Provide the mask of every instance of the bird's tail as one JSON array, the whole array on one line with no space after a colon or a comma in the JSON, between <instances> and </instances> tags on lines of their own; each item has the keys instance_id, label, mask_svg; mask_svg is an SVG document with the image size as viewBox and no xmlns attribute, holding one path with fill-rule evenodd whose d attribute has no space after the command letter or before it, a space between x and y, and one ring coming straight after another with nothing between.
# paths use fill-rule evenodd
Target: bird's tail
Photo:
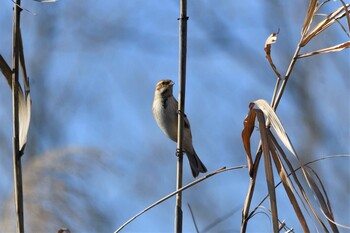
<instances>
[{"instance_id":1,"label":"bird's tail","mask_svg":"<svg viewBox=\"0 0 350 233\"><path fill-rule=\"evenodd\" d=\"M194 149L193 149L192 153L187 151L186 153L188 158L192 173L193 177L196 178L199 174L200 172L203 173L207 172L207 168L205 166L199 158Z\"/></svg>"}]
</instances>

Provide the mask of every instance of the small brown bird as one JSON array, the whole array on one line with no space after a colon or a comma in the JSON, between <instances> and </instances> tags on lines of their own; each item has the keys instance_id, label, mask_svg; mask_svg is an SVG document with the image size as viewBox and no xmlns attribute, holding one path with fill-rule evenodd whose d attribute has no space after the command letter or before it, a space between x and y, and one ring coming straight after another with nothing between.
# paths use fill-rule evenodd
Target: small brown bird
<instances>
[{"instance_id":1,"label":"small brown bird","mask_svg":"<svg viewBox=\"0 0 350 233\"><path fill-rule=\"evenodd\" d=\"M178 104L177 100L173 97L173 88L174 82L170 80L161 80L157 83L156 87L152 110L155 119L158 125L163 132L173 141L177 142L178 120ZM184 118L184 129L183 148L187 156L192 172L193 177L197 177L201 171L202 174L208 171L197 155L193 147L192 142L192 138L190 126L189 122L186 116Z\"/></svg>"}]
</instances>

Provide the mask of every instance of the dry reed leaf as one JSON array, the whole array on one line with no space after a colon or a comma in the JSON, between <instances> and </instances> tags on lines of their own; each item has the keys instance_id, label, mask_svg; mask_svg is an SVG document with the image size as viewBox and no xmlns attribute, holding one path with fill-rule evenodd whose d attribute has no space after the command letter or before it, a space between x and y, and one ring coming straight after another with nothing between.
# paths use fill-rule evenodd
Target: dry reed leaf
<instances>
[{"instance_id":1,"label":"dry reed leaf","mask_svg":"<svg viewBox=\"0 0 350 233\"><path fill-rule=\"evenodd\" d=\"M22 38L21 31L19 31L19 63L22 73L22 77L24 85L24 89L27 94L30 90L29 85L29 79L26 70L24 54L23 43Z\"/></svg>"},{"instance_id":2,"label":"dry reed leaf","mask_svg":"<svg viewBox=\"0 0 350 233\"><path fill-rule=\"evenodd\" d=\"M19 63L22 73L22 78L23 80L25 93L23 93L21 85L19 85L19 120L19 145L20 153L21 155L25 152L24 151L27 141L27 137L30 123L31 113L31 99L29 83L29 79L27 75L24 56L23 42L22 39L21 31L19 31Z\"/></svg>"},{"instance_id":3,"label":"dry reed leaf","mask_svg":"<svg viewBox=\"0 0 350 233\"><path fill-rule=\"evenodd\" d=\"M282 142L291 153L296 154L294 149L290 141L286 132L285 131L283 126L275 112L271 106L265 100L261 99L260 99L253 102L259 109L261 109L266 116L274 129L276 133Z\"/></svg>"},{"instance_id":4,"label":"dry reed leaf","mask_svg":"<svg viewBox=\"0 0 350 233\"><path fill-rule=\"evenodd\" d=\"M313 192L319 203L328 215L328 208L324 204L323 197L319 190L319 189L314 180L307 170L305 169L300 160L290 141L288 136L284 129L282 124L270 105L264 100L260 99L253 102L256 105L262 110L267 117L279 138L285 146L294 156L297 160L301 166L301 169L308 184L308 185ZM302 193L304 198L315 217L323 228L328 231L325 225L316 212L312 206L310 201L307 196L302 186L298 180L297 176L293 173L293 177ZM280 147L277 146L277 142L274 143L279 150L280 154L284 157L285 161L289 167L290 170L293 171L293 168L291 164ZM328 221L333 231L334 232L338 232L336 225L329 221Z\"/></svg>"},{"instance_id":5,"label":"dry reed leaf","mask_svg":"<svg viewBox=\"0 0 350 233\"><path fill-rule=\"evenodd\" d=\"M264 49L267 55L270 55L271 44L276 43L277 39L277 36L279 32L275 33L272 33L267 39L265 43L265 45Z\"/></svg>"},{"instance_id":6,"label":"dry reed leaf","mask_svg":"<svg viewBox=\"0 0 350 233\"><path fill-rule=\"evenodd\" d=\"M268 188L270 203L272 219L272 223L274 232L279 232L278 214L277 209L277 203L275 189L275 185L273 172L271 159L270 154L269 140L267 130L265 119L263 112L261 110L255 109L256 113L259 124L259 128L262 145L262 151L263 149L265 167L266 179Z\"/></svg>"},{"instance_id":7,"label":"dry reed leaf","mask_svg":"<svg viewBox=\"0 0 350 233\"><path fill-rule=\"evenodd\" d=\"M270 138L273 137L273 134L269 131L270 140L269 140L271 151L272 157L274 161L276 168L281 179L281 181L283 185L289 199L293 207L296 214L303 229L303 231L307 233L310 232L307 223L303 214L301 210L294 194L294 188L292 184L289 179L288 175L280 158L279 157L275 147L273 143L273 141L277 143L276 139L275 141Z\"/></svg>"},{"instance_id":8,"label":"dry reed leaf","mask_svg":"<svg viewBox=\"0 0 350 233\"><path fill-rule=\"evenodd\" d=\"M272 33L267 39L265 43L265 47L264 48L266 55L266 57L270 64L273 70L279 79L282 80L281 76L273 62L271 56L271 44L276 43L277 39L277 36L279 32L275 33Z\"/></svg>"},{"instance_id":9,"label":"dry reed leaf","mask_svg":"<svg viewBox=\"0 0 350 233\"><path fill-rule=\"evenodd\" d=\"M279 138L285 146L294 156L300 164L304 176L309 186L321 207L321 209L328 221L331 227L333 232L338 232L338 230L331 210L331 206L324 188L322 186L323 194L315 181L308 171L304 168L285 131L283 126L278 117L270 105L265 100L259 99L250 104L250 111L244 123L245 127L242 132L242 136L248 156L251 160L250 143L250 139L254 126L253 121L258 118L260 132L261 136L262 150L264 154L266 178L269 191L272 216L273 222L274 231L278 230L277 204L274 189L271 184L274 184L271 159L269 154L271 153L273 157L277 171L278 171L287 194L297 216L303 228L304 232L310 232L303 214L296 199L295 195L296 193L307 213L310 215L309 211L310 209L313 215L325 232L329 232L325 224L313 206L301 183L295 173L293 167L282 149L273 135L267 127L263 113L264 113ZM280 154L287 165L298 188L297 190L290 181L278 153ZM248 220L247 215L244 215L249 208L249 204L245 204L242 214L242 225ZM256 105L260 110L252 108ZM255 162L252 166L256 167ZM250 196L247 199L252 197L250 192ZM326 195L324 199L323 193Z\"/></svg>"},{"instance_id":10,"label":"dry reed leaf","mask_svg":"<svg viewBox=\"0 0 350 233\"><path fill-rule=\"evenodd\" d=\"M0 53L0 69L4 76L7 82L10 87L12 86L12 71L8 64L7 63L4 59Z\"/></svg>"},{"instance_id":11,"label":"dry reed leaf","mask_svg":"<svg viewBox=\"0 0 350 233\"><path fill-rule=\"evenodd\" d=\"M302 58L318 54L333 52L338 52L344 50L342 49L350 48L350 41L346 42L345 42L341 44L340 44L330 47L323 49L318 50L308 53L304 54L300 54L296 57L298 58Z\"/></svg>"},{"instance_id":12,"label":"dry reed leaf","mask_svg":"<svg viewBox=\"0 0 350 233\"><path fill-rule=\"evenodd\" d=\"M23 154L27 141L27 137L29 129L31 114L31 100L30 93L28 93L25 97L24 95L21 87L19 87L19 97L18 101L19 101L18 107L19 113L19 144L20 154Z\"/></svg>"},{"instance_id":13,"label":"dry reed leaf","mask_svg":"<svg viewBox=\"0 0 350 233\"><path fill-rule=\"evenodd\" d=\"M293 179L298 187L299 191L300 191L302 196L297 192L296 188L294 188L294 189L300 200L305 210L308 214L310 217L309 209L318 222L322 227L324 231L325 232L329 232L326 226L323 222L322 220L313 207L302 185L297 176L293 167L291 163L288 159L285 153L271 132L270 131L271 135L270 137L279 153L282 157L289 169L293 178ZM304 169L302 165L299 168Z\"/></svg>"},{"instance_id":14,"label":"dry reed leaf","mask_svg":"<svg viewBox=\"0 0 350 233\"><path fill-rule=\"evenodd\" d=\"M18 97L19 125L19 144L20 154L23 154L26 145L28 132L30 123L31 113L31 98L29 90L29 84L28 80L24 78L24 82L26 87L28 87L24 94L22 87L19 83L18 90ZM10 68L6 62L0 54L0 68L10 87L12 90L12 72ZM24 59L21 63L22 69L24 71L25 71L24 64ZM20 50L21 52L19 52L23 54L22 50Z\"/></svg>"},{"instance_id":15,"label":"dry reed leaf","mask_svg":"<svg viewBox=\"0 0 350 233\"><path fill-rule=\"evenodd\" d=\"M250 176L252 177L253 171L253 162L251 153L250 138L254 129L254 125L256 116L256 112L251 109L248 114L244 121L244 128L242 131L242 139L245 150L247 155L248 167Z\"/></svg>"},{"instance_id":16,"label":"dry reed leaf","mask_svg":"<svg viewBox=\"0 0 350 233\"><path fill-rule=\"evenodd\" d=\"M329 223L329 224L333 231L334 232L338 233L339 232L335 223L334 217L332 213L329 201L328 199L328 203L326 202L324 197L321 191L315 181L311 175L308 170L305 169L306 172L304 173L307 177L307 181L312 190L314 194L315 199L317 200L321 208L322 213L324 214Z\"/></svg>"},{"instance_id":17,"label":"dry reed leaf","mask_svg":"<svg viewBox=\"0 0 350 233\"><path fill-rule=\"evenodd\" d=\"M330 203L327 193L322 181L316 171L309 166L305 166L309 169L310 169L317 179L319 184L320 184L322 190L324 195L327 202L328 207L330 207L330 209L329 210L331 215L334 216L333 213Z\"/></svg>"},{"instance_id":18,"label":"dry reed leaf","mask_svg":"<svg viewBox=\"0 0 350 233\"><path fill-rule=\"evenodd\" d=\"M327 193L322 181L318 175L316 171L309 166L306 166L310 169L317 179L318 183L319 183L322 190L323 194L325 198L325 202L327 203L327 207L330 215L331 217L329 218L323 211L323 213L327 219L329 221L335 224L336 225L346 229L350 229L350 226L343 225L335 222L334 219L334 215L331 206L330 201L328 197Z\"/></svg>"},{"instance_id":19,"label":"dry reed leaf","mask_svg":"<svg viewBox=\"0 0 350 233\"><path fill-rule=\"evenodd\" d=\"M342 3L342 4L346 13L346 17L348 26L349 33L350 31L350 14L348 10L345 8L347 8L345 2L342 0L339 1Z\"/></svg>"},{"instance_id":20,"label":"dry reed leaf","mask_svg":"<svg viewBox=\"0 0 350 233\"><path fill-rule=\"evenodd\" d=\"M310 0L309 6L308 7L308 11L306 16L305 19L302 29L302 36L306 35L307 31L308 31L312 21L314 15L317 8L317 0Z\"/></svg>"},{"instance_id":21,"label":"dry reed leaf","mask_svg":"<svg viewBox=\"0 0 350 233\"><path fill-rule=\"evenodd\" d=\"M303 39L301 40L300 45L302 47L306 45L311 39L320 33L331 25L335 22L336 22L347 14L348 9L350 5L350 4L346 4L346 7L343 7L343 6L339 8L330 14L323 20L316 25L308 34L301 34L303 35Z\"/></svg>"}]
</instances>

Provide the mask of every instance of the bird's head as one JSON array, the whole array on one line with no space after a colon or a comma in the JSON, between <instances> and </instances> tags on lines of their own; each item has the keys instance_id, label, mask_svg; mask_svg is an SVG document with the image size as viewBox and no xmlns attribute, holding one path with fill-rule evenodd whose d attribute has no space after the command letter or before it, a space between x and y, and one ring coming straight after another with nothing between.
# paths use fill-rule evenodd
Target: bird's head
<instances>
[{"instance_id":1,"label":"bird's head","mask_svg":"<svg viewBox=\"0 0 350 233\"><path fill-rule=\"evenodd\" d=\"M172 95L173 91L173 87L174 83L172 80L161 80L157 83L156 88L156 92L158 92L163 95Z\"/></svg>"}]
</instances>

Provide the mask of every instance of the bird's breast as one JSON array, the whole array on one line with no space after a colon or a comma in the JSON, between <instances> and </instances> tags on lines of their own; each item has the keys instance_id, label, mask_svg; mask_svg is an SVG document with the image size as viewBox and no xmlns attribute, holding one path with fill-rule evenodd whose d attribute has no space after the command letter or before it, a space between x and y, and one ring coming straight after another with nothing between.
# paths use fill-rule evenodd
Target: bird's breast
<instances>
[{"instance_id":1,"label":"bird's breast","mask_svg":"<svg viewBox=\"0 0 350 233\"><path fill-rule=\"evenodd\" d=\"M177 139L177 115L176 113L177 107L175 102L174 104L171 98L158 98L154 100L153 107L153 113L158 125L161 129L168 137L174 141L178 140Z\"/></svg>"}]
</instances>

